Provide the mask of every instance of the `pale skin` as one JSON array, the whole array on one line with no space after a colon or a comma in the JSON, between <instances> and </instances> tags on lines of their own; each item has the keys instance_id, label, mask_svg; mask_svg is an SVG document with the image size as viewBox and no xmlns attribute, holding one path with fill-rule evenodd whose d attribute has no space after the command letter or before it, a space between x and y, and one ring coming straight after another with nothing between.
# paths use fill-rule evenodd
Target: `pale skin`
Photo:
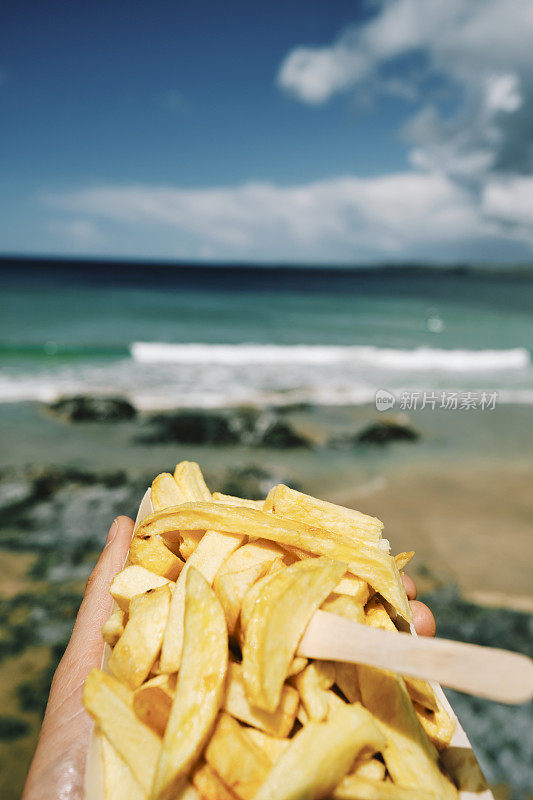
<instances>
[{"instance_id":1,"label":"pale skin","mask_svg":"<svg viewBox=\"0 0 533 800\"><path fill-rule=\"evenodd\" d=\"M111 581L124 564L133 532L133 521L121 515L114 522L110 529L104 549L89 579L69 643L55 673L36 750L23 791L22 800L83 800L83 791L85 763L92 722L82 705L82 687L89 671L101 665L103 650L101 627L111 612L113 601L108 591ZM402 576L413 613L415 627L419 635L435 636L435 620L429 608L416 599L416 586L410 577Z\"/></svg>"}]
</instances>

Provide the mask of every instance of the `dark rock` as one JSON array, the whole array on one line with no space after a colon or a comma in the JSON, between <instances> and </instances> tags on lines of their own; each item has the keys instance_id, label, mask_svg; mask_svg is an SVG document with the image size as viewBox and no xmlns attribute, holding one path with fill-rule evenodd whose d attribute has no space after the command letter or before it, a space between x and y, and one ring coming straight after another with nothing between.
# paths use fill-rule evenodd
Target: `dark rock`
<instances>
[{"instance_id":1,"label":"dark rock","mask_svg":"<svg viewBox=\"0 0 533 800\"><path fill-rule=\"evenodd\" d=\"M275 448L311 447L311 442L295 430L289 422L281 418L273 411L259 410L253 407L244 406L238 408L219 411L189 410L185 409L153 415L148 421L149 430L138 439L144 443L154 443L177 442L184 444L231 445L259 446Z\"/></svg>"},{"instance_id":2,"label":"dark rock","mask_svg":"<svg viewBox=\"0 0 533 800\"><path fill-rule=\"evenodd\" d=\"M407 417L400 415L401 416L382 417L377 419L357 435L357 440L360 444L382 446L395 441L415 441L420 438L420 434L411 424Z\"/></svg>"},{"instance_id":3,"label":"dark rock","mask_svg":"<svg viewBox=\"0 0 533 800\"><path fill-rule=\"evenodd\" d=\"M312 442L293 428L287 421L274 417L264 424L260 426L256 433L255 442L257 446L280 449L299 448L308 448L312 446Z\"/></svg>"},{"instance_id":4,"label":"dark rock","mask_svg":"<svg viewBox=\"0 0 533 800\"><path fill-rule=\"evenodd\" d=\"M409 418L404 415L396 415L392 416L379 417L354 435L338 436L329 441L330 447L345 448L350 448L361 444L371 446L383 446L396 441L415 441L420 438L420 434L411 424Z\"/></svg>"},{"instance_id":5,"label":"dark rock","mask_svg":"<svg viewBox=\"0 0 533 800\"><path fill-rule=\"evenodd\" d=\"M201 444L224 445L237 444L239 440L239 433L232 426L227 416L217 412L184 409L170 412L156 414L149 419L150 431L138 438L140 442L147 443L156 443L177 442L185 444Z\"/></svg>"},{"instance_id":6,"label":"dark rock","mask_svg":"<svg viewBox=\"0 0 533 800\"><path fill-rule=\"evenodd\" d=\"M94 397L83 395L62 398L54 403L49 404L48 409L61 418L71 422L113 422L133 419L137 414L135 407L126 399L119 397Z\"/></svg>"}]
</instances>

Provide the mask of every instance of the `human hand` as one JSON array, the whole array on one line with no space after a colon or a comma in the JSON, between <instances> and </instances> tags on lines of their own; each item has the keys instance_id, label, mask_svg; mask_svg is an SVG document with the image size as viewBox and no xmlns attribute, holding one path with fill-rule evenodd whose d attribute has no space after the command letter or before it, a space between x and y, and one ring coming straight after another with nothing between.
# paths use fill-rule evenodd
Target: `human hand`
<instances>
[{"instance_id":1,"label":"human hand","mask_svg":"<svg viewBox=\"0 0 533 800\"><path fill-rule=\"evenodd\" d=\"M101 634L101 627L110 614L113 602L108 590L113 577L119 572L125 561L133 532L133 521L126 517L118 517L110 529L104 549L89 579L69 643L53 679L46 711L37 747L22 796L22 800L83 800L85 765L92 725L92 720L82 707L82 687L90 670L101 665L104 646ZM413 613L415 629L420 636L435 636L435 620L428 607L416 600L416 587L412 579L404 575L403 580Z\"/></svg>"},{"instance_id":2,"label":"human hand","mask_svg":"<svg viewBox=\"0 0 533 800\"><path fill-rule=\"evenodd\" d=\"M104 646L100 628L111 613L113 602L108 589L113 578L123 568L133 533L133 521L122 515L114 521L99 559L89 578L69 643L55 673L37 746L21 800L84 800L85 761L93 722L82 706L82 688L90 669L101 666Z\"/></svg>"}]
</instances>

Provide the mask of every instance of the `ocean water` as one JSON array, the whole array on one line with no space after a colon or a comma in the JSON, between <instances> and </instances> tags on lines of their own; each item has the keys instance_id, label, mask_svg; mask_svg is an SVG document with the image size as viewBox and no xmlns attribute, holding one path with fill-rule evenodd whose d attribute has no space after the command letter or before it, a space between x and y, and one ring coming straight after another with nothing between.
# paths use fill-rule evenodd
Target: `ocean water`
<instances>
[{"instance_id":1,"label":"ocean water","mask_svg":"<svg viewBox=\"0 0 533 800\"><path fill-rule=\"evenodd\" d=\"M51 401L66 393L125 394L141 409L181 406L213 407L240 403L273 404L308 402L328 405L373 403L377 391L384 388L399 397L404 392L423 394L498 392L498 403L533 403L533 277L460 269L404 268L358 270L239 267L181 267L53 262L5 262L0 263L2 302L0 322L0 402Z\"/></svg>"}]
</instances>

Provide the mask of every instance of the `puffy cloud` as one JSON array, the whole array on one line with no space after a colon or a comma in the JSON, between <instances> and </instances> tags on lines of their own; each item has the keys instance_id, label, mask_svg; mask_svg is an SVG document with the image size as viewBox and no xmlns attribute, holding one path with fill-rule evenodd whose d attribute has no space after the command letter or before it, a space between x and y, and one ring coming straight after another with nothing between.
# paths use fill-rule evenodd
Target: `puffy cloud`
<instances>
[{"instance_id":1,"label":"puffy cloud","mask_svg":"<svg viewBox=\"0 0 533 800\"><path fill-rule=\"evenodd\" d=\"M528 0L422 0L382 0L377 4L377 14L367 22L344 31L331 45L319 47L297 47L285 57L278 74L278 84L304 102L323 103L338 91L371 89L387 93L399 93L412 100L424 97L424 84L429 78L443 80L452 92L457 106L457 111L451 115L445 104L436 100L421 107L405 127L405 135L412 146L411 159L414 166L441 170L471 180L474 175L480 179L489 171L531 171L533 167L533 53L533 4ZM417 69L398 68L399 60L415 56L421 64Z\"/></svg>"}]
</instances>

